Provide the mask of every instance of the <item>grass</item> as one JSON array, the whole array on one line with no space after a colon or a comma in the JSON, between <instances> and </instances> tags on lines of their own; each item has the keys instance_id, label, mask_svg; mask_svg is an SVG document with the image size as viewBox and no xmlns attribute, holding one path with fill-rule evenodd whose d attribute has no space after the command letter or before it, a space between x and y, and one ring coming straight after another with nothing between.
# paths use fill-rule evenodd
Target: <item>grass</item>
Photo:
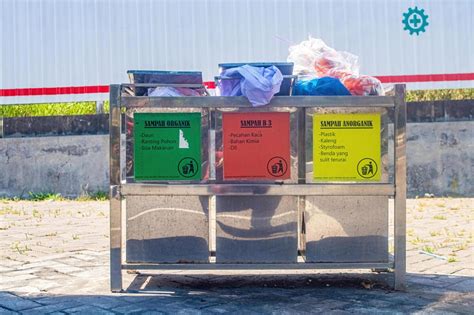
<instances>
[{"instance_id":1,"label":"grass","mask_svg":"<svg viewBox=\"0 0 474 315\"><path fill-rule=\"evenodd\" d=\"M458 262L456 261L458 261L455 257L452 256L448 257L448 261L447 259L448 263Z\"/></svg>"},{"instance_id":2,"label":"grass","mask_svg":"<svg viewBox=\"0 0 474 315\"><path fill-rule=\"evenodd\" d=\"M92 101L86 102L51 103L19 105L0 105L0 117L19 117L42 116L53 116L76 115L91 115L96 113L96 102ZM406 97L406 102L420 101L451 100L474 99L474 89L469 89L450 89L424 90L408 91ZM107 100L104 104L104 112L109 112L109 103Z\"/></svg>"},{"instance_id":3,"label":"grass","mask_svg":"<svg viewBox=\"0 0 474 315\"><path fill-rule=\"evenodd\" d=\"M96 102L80 102L58 103L44 103L38 104L16 105L6 105L0 106L0 117L20 117L43 116L56 116L79 115L87 115L96 114ZM104 107L104 112L108 112L109 108L108 102L105 102Z\"/></svg>"},{"instance_id":4,"label":"grass","mask_svg":"<svg viewBox=\"0 0 474 315\"><path fill-rule=\"evenodd\" d=\"M44 216L36 209L34 209L32 213L33 217L36 218L40 219Z\"/></svg>"},{"instance_id":5,"label":"grass","mask_svg":"<svg viewBox=\"0 0 474 315\"><path fill-rule=\"evenodd\" d=\"M62 194L48 192L46 193L35 193L29 192L30 200L35 201L61 201L65 199L65 198L60 195Z\"/></svg>"},{"instance_id":6,"label":"grass","mask_svg":"<svg viewBox=\"0 0 474 315\"><path fill-rule=\"evenodd\" d=\"M27 198L19 197L11 197L13 198L5 197L0 197L0 202L7 204L11 201L17 202L22 200L37 201L63 201L67 200L82 201L106 201L109 197L108 192L100 191L89 193L79 197L75 198L67 198L58 193L48 192L39 192L35 193L30 191ZM57 216L60 210L56 210L55 216ZM4 209L0 210L0 214L4 213Z\"/></svg>"},{"instance_id":7,"label":"grass","mask_svg":"<svg viewBox=\"0 0 474 315\"><path fill-rule=\"evenodd\" d=\"M464 242L464 243L459 244L454 247L453 251L457 251L466 250L468 247L468 242Z\"/></svg>"},{"instance_id":8,"label":"grass","mask_svg":"<svg viewBox=\"0 0 474 315\"><path fill-rule=\"evenodd\" d=\"M53 210L49 210L49 214L50 216L54 216L55 218L59 216L61 212L61 210L59 209L55 209Z\"/></svg>"},{"instance_id":9,"label":"grass","mask_svg":"<svg viewBox=\"0 0 474 315\"><path fill-rule=\"evenodd\" d=\"M22 210L14 209L11 207L5 207L1 209L0 210L0 215L16 215L21 216L25 214L26 213Z\"/></svg>"},{"instance_id":10,"label":"grass","mask_svg":"<svg viewBox=\"0 0 474 315\"><path fill-rule=\"evenodd\" d=\"M77 198L76 197L76 201L104 201L108 200L109 197L107 192L101 191L96 191L98 192L89 193L84 195Z\"/></svg>"},{"instance_id":11,"label":"grass","mask_svg":"<svg viewBox=\"0 0 474 315\"><path fill-rule=\"evenodd\" d=\"M466 88L467 89L448 89L428 90L424 90L408 91L406 97L406 102L421 101L448 100L474 99L474 89L470 89Z\"/></svg>"},{"instance_id":12,"label":"grass","mask_svg":"<svg viewBox=\"0 0 474 315\"><path fill-rule=\"evenodd\" d=\"M416 208L418 212L423 212L426 210L422 207L418 207Z\"/></svg>"},{"instance_id":13,"label":"grass","mask_svg":"<svg viewBox=\"0 0 474 315\"><path fill-rule=\"evenodd\" d=\"M0 202L5 203L7 203L11 201L19 201L22 199L16 196L14 197L0 197Z\"/></svg>"},{"instance_id":14,"label":"grass","mask_svg":"<svg viewBox=\"0 0 474 315\"><path fill-rule=\"evenodd\" d=\"M17 252L22 255L26 255L28 251L29 251L33 250L27 245L22 245L20 242L16 241L18 242L14 242L10 247L13 251Z\"/></svg>"},{"instance_id":15,"label":"grass","mask_svg":"<svg viewBox=\"0 0 474 315\"><path fill-rule=\"evenodd\" d=\"M431 231L430 234L430 236L435 237L436 236L440 236L442 233L439 231Z\"/></svg>"},{"instance_id":16,"label":"grass","mask_svg":"<svg viewBox=\"0 0 474 315\"><path fill-rule=\"evenodd\" d=\"M424 246L423 246L421 250L427 253L434 254L435 254L435 249L433 247L426 245Z\"/></svg>"},{"instance_id":17,"label":"grass","mask_svg":"<svg viewBox=\"0 0 474 315\"><path fill-rule=\"evenodd\" d=\"M425 243L428 241L424 239L423 239L418 236L414 237L416 238L410 240L409 242L414 245L416 245L421 243Z\"/></svg>"}]
</instances>

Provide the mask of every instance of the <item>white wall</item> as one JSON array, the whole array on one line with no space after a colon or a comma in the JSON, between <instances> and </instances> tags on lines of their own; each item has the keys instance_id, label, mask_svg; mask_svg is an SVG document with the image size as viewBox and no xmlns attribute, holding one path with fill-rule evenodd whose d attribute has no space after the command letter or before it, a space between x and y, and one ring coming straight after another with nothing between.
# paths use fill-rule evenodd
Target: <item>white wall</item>
<instances>
[{"instance_id":1,"label":"white wall","mask_svg":"<svg viewBox=\"0 0 474 315\"><path fill-rule=\"evenodd\" d=\"M373 75L394 75L468 73L474 73L474 46L473 31L474 1L467 0L242 0L24 0L0 0L0 38L2 45L0 59L0 89L42 87L104 85L128 81L126 69L203 70L205 80L211 80L217 71L217 64L221 62L250 61L286 61L289 43L294 44L306 39L308 35L322 38L329 45L339 50L346 50L359 56L363 73ZM427 31L418 35L411 35L403 29L402 14L416 5L429 15ZM408 84L410 88L473 87L473 81ZM0 97L0 103L23 103L33 101L60 100L65 97Z\"/></svg>"}]
</instances>

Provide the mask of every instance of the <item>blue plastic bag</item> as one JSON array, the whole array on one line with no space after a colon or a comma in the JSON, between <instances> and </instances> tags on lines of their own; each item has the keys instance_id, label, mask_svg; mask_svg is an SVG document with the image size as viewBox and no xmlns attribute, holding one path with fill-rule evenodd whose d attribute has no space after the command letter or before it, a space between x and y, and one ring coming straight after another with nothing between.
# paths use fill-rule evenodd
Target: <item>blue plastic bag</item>
<instances>
[{"instance_id":1,"label":"blue plastic bag","mask_svg":"<svg viewBox=\"0 0 474 315\"><path fill-rule=\"evenodd\" d=\"M342 96L347 95L351 95L348 89L341 83L339 79L331 77L323 77L321 78L316 78L308 80L297 81L293 91L293 95L302 95L325 96L335 96L339 95Z\"/></svg>"},{"instance_id":2,"label":"blue plastic bag","mask_svg":"<svg viewBox=\"0 0 474 315\"><path fill-rule=\"evenodd\" d=\"M218 83L221 95L224 96L246 96L247 98L253 106L260 106L268 104L273 96L279 92L281 84L283 80L283 75L277 67L273 66L264 68L265 67L256 67L245 65L240 67L232 68L226 70L221 73L221 79Z\"/></svg>"}]
</instances>

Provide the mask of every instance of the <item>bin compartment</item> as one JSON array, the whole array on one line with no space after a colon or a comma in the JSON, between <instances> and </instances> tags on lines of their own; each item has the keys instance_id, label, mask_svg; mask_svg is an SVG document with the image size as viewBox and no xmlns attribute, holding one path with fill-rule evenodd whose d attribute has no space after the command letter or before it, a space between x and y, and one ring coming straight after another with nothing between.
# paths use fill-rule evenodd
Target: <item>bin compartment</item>
<instances>
[{"instance_id":1,"label":"bin compartment","mask_svg":"<svg viewBox=\"0 0 474 315\"><path fill-rule=\"evenodd\" d=\"M297 198L292 196L283 197L277 196L217 196L216 201L216 263L297 263Z\"/></svg>"},{"instance_id":2,"label":"bin compartment","mask_svg":"<svg viewBox=\"0 0 474 315\"><path fill-rule=\"evenodd\" d=\"M388 197L382 196L307 196L305 214L306 242L306 262L388 262Z\"/></svg>"},{"instance_id":3,"label":"bin compartment","mask_svg":"<svg viewBox=\"0 0 474 315\"><path fill-rule=\"evenodd\" d=\"M205 263L209 261L209 222L208 217L209 197L187 196L127 196L126 201L127 210L126 217L126 262L174 263Z\"/></svg>"}]
</instances>

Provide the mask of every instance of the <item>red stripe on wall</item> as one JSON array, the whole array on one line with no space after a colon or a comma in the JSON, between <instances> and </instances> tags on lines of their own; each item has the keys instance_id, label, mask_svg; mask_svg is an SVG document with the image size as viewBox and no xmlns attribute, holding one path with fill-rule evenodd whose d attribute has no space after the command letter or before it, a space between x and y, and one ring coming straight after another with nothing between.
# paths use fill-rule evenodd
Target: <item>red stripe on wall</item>
<instances>
[{"instance_id":1,"label":"red stripe on wall","mask_svg":"<svg viewBox=\"0 0 474 315\"><path fill-rule=\"evenodd\" d=\"M0 89L0 97L19 96L29 96L52 95L84 94L103 93L109 93L109 85L98 85L96 86L84 86L62 87L30 88ZM383 83L403 83L426 82L460 81L467 81L474 80L474 73L459 73L455 74L431 74L409 75L383 76L376 76ZM215 88L215 83L211 81L203 83L208 88Z\"/></svg>"},{"instance_id":2,"label":"red stripe on wall","mask_svg":"<svg viewBox=\"0 0 474 315\"><path fill-rule=\"evenodd\" d=\"M109 85L101 85L99 86L84 86L62 87L33 88L2 89L0 89L0 96L28 96L51 95L81 94L105 93L109 92Z\"/></svg>"},{"instance_id":3,"label":"red stripe on wall","mask_svg":"<svg viewBox=\"0 0 474 315\"><path fill-rule=\"evenodd\" d=\"M425 82L430 82L453 81L465 81L474 80L474 73L459 73L455 74L431 74L409 75L387 76L376 76L382 83L402 83Z\"/></svg>"}]
</instances>

